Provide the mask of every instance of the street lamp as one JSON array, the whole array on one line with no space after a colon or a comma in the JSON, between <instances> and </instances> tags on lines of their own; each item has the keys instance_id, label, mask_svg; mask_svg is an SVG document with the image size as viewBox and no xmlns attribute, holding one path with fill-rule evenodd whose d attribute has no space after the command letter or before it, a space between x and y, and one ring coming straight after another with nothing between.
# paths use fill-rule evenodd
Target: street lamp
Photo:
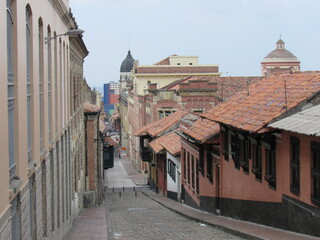
<instances>
[{"instance_id":1,"label":"street lamp","mask_svg":"<svg viewBox=\"0 0 320 240\"><path fill-rule=\"evenodd\" d=\"M57 36L50 37L46 37L45 39L45 43L48 44L48 42L55 38L62 36L66 36L66 35L70 36L74 36L74 37L79 35L83 33L84 31L85 30L77 29L72 29L68 30L66 33L55 35Z\"/></svg>"}]
</instances>

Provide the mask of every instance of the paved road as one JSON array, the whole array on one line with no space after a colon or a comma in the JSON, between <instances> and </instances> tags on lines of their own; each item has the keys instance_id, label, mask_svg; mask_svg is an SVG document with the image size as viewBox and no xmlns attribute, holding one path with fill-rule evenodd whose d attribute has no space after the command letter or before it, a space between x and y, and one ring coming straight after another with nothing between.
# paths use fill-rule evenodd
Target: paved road
<instances>
[{"instance_id":1,"label":"paved road","mask_svg":"<svg viewBox=\"0 0 320 240\"><path fill-rule=\"evenodd\" d=\"M121 240L176 240L189 240L199 239L203 240L216 239L231 239L229 240L241 239L210 226L188 219L164 207L143 194L137 186L135 192L132 184L128 180L128 176L123 166L121 159L114 162L116 166L114 169L109 169L107 174L108 178L108 188L106 192L106 201L105 203L107 218L108 239ZM123 192L122 186L127 186ZM113 186L118 188L113 191Z\"/></svg>"},{"instance_id":2,"label":"paved road","mask_svg":"<svg viewBox=\"0 0 320 240\"><path fill-rule=\"evenodd\" d=\"M171 240L189 240L199 239L203 240L210 239L241 239L210 226L205 225L186 218L166 208L147 197L140 191L138 189L137 197L132 189L125 189L125 192L121 192L121 198L118 191L113 193L111 189L109 189L106 194L107 199L106 204L108 216L107 220L109 235L109 239L122 240Z\"/></svg>"}]
</instances>

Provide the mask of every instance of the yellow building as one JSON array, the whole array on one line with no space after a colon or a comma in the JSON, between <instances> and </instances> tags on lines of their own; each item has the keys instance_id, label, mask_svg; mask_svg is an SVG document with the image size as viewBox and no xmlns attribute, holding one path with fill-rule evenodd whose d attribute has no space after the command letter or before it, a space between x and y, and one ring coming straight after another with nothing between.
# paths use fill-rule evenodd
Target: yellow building
<instances>
[{"instance_id":1,"label":"yellow building","mask_svg":"<svg viewBox=\"0 0 320 240\"><path fill-rule=\"evenodd\" d=\"M149 170L148 163L141 161L139 142L139 138L134 136L133 132L137 129L151 122L149 122L146 116L146 110L149 108L146 105L146 98L148 98L148 87L152 84L156 84L158 89L159 89L177 80L183 79L190 76L207 77L220 76L218 65L205 65L199 64L198 56L184 56L172 55L152 65L139 65L138 61L135 62L131 75L132 83L132 90L128 93L127 102L128 107L127 112L128 120L128 141L127 152L133 162L137 168L146 173Z\"/></svg>"}]
</instances>

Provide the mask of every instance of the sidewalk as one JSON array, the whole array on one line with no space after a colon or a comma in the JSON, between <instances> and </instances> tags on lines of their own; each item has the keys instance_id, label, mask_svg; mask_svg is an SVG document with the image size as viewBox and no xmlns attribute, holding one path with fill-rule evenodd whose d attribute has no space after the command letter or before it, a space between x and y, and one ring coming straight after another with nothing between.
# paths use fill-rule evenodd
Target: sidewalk
<instances>
[{"instance_id":1,"label":"sidewalk","mask_svg":"<svg viewBox=\"0 0 320 240\"><path fill-rule=\"evenodd\" d=\"M140 173L137 170L133 165L131 161L128 159L126 154L121 154L121 160L124 167L128 175L137 186L145 186L147 183L147 176L144 176Z\"/></svg>"},{"instance_id":2,"label":"sidewalk","mask_svg":"<svg viewBox=\"0 0 320 240\"><path fill-rule=\"evenodd\" d=\"M105 208L104 203L98 207L85 208L76 219L68 233L64 236L63 240L107 240L108 237Z\"/></svg>"},{"instance_id":3,"label":"sidewalk","mask_svg":"<svg viewBox=\"0 0 320 240\"><path fill-rule=\"evenodd\" d=\"M271 239L274 240L315 240L319 238L287 231L280 229L270 227L249 222L237 220L230 218L216 215L212 214L192 208L186 205L170 199L162 195L156 193L148 189L149 190L141 190L144 194L160 204L190 219L209 225L216 227L234 235L248 239L259 240Z\"/></svg>"}]
</instances>

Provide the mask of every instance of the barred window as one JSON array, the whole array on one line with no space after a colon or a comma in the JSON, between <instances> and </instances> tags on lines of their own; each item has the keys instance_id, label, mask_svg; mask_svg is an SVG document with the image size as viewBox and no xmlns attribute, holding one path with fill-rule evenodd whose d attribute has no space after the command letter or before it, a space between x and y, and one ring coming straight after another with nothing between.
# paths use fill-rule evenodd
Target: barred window
<instances>
[{"instance_id":1,"label":"barred window","mask_svg":"<svg viewBox=\"0 0 320 240\"><path fill-rule=\"evenodd\" d=\"M187 157L186 151L187 150L183 149L183 160L184 158L183 167L183 176L185 180L186 178L187 172L186 171Z\"/></svg>"},{"instance_id":2,"label":"barred window","mask_svg":"<svg viewBox=\"0 0 320 240\"><path fill-rule=\"evenodd\" d=\"M224 155L224 159L228 161L229 159L229 141L228 130L223 127L221 127L222 131L221 133L222 139L222 154Z\"/></svg>"},{"instance_id":3,"label":"barred window","mask_svg":"<svg viewBox=\"0 0 320 240\"><path fill-rule=\"evenodd\" d=\"M32 31L31 16L31 12L28 6L26 8L26 55L27 83L27 90L26 88L27 94L27 126L28 138L27 136L28 142L28 162L30 162L32 158L32 125L31 121L32 117L31 116L32 112L31 105L32 98L31 83L31 75L32 57L31 53L32 47Z\"/></svg>"},{"instance_id":4,"label":"barred window","mask_svg":"<svg viewBox=\"0 0 320 240\"><path fill-rule=\"evenodd\" d=\"M312 188L311 191L311 199L312 203L318 206L320 206L320 143L318 142L312 142L311 145L311 166L312 164L311 173Z\"/></svg>"},{"instance_id":5,"label":"barred window","mask_svg":"<svg viewBox=\"0 0 320 240\"><path fill-rule=\"evenodd\" d=\"M43 62L44 58L43 45L44 47L43 34L43 23L41 17L38 22L38 36L39 64L39 103L40 131L40 153L42 153L44 149L43 143L44 137L44 108L43 89L43 76L44 68L43 70L44 65Z\"/></svg>"},{"instance_id":6,"label":"barred window","mask_svg":"<svg viewBox=\"0 0 320 240\"><path fill-rule=\"evenodd\" d=\"M191 182L193 190L195 187L195 168L194 157L195 156L191 155L191 172L192 170L191 174L192 182Z\"/></svg>"},{"instance_id":7,"label":"barred window","mask_svg":"<svg viewBox=\"0 0 320 240\"><path fill-rule=\"evenodd\" d=\"M7 14L7 94L8 100L7 98L8 110L8 132L9 154L9 177L11 181L16 174L16 169L14 149L14 144L15 132L14 125L15 121L14 112L15 103L14 92L14 73L13 44L13 27L14 21L13 17L12 4L11 0L6 0Z\"/></svg>"},{"instance_id":8,"label":"barred window","mask_svg":"<svg viewBox=\"0 0 320 240\"><path fill-rule=\"evenodd\" d=\"M200 160L196 159L196 192L199 196L199 161Z\"/></svg>"},{"instance_id":9,"label":"barred window","mask_svg":"<svg viewBox=\"0 0 320 240\"><path fill-rule=\"evenodd\" d=\"M168 171L167 169L168 174L172 179L175 183L176 179L176 164L170 159L168 159Z\"/></svg>"},{"instance_id":10,"label":"barred window","mask_svg":"<svg viewBox=\"0 0 320 240\"><path fill-rule=\"evenodd\" d=\"M299 194L300 192L300 142L298 138L294 137L290 137L290 191L295 194Z\"/></svg>"},{"instance_id":11,"label":"barred window","mask_svg":"<svg viewBox=\"0 0 320 240\"><path fill-rule=\"evenodd\" d=\"M188 151L187 156L187 167L188 175L187 180L188 178L188 182L190 185L190 154Z\"/></svg>"},{"instance_id":12,"label":"barred window","mask_svg":"<svg viewBox=\"0 0 320 240\"><path fill-rule=\"evenodd\" d=\"M52 62L51 45L51 41L48 41L47 46L47 55L48 61L47 59L48 67L48 89L48 126L49 142L52 143L52 118L51 120L52 112L51 114L52 108L52 103L51 88L52 70ZM51 36L51 31L50 26L48 26L47 31L47 36L50 40Z\"/></svg>"},{"instance_id":13,"label":"barred window","mask_svg":"<svg viewBox=\"0 0 320 240\"><path fill-rule=\"evenodd\" d=\"M209 181L212 182L213 182L213 161L211 152L207 151L207 175L206 175Z\"/></svg>"},{"instance_id":14,"label":"barred window","mask_svg":"<svg viewBox=\"0 0 320 240\"><path fill-rule=\"evenodd\" d=\"M256 179L260 181L262 180L262 168L261 151L261 147L259 139L251 139L251 151L252 167L252 171L255 175Z\"/></svg>"}]
</instances>

